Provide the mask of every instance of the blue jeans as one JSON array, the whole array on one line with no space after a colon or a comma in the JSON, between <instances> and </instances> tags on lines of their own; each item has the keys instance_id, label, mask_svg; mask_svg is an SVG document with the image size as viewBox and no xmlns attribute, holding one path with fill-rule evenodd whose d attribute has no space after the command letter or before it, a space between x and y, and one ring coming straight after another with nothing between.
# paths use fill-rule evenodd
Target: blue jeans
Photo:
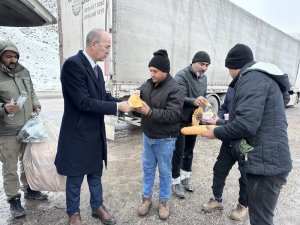
<instances>
[{"instance_id":1,"label":"blue jeans","mask_svg":"<svg viewBox=\"0 0 300 225\"><path fill-rule=\"evenodd\" d=\"M161 201L165 201L169 199L171 195L172 171L172 158L175 147L176 138L151 139L144 134L143 137L143 159L142 157L143 163L143 195L146 197L151 197L153 193L153 189L155 177L156 167L158 163L160 183L159 188L159 198Z\"/></svg>"},{"instance_id":2,"label":"blue jeans","mask_svg":"<svg viewBox=\"0 0 300 225\"><path fill-rule=\"evenodd\" d=\"M80 194L81 186L84 178L84 174L80 176L67 176L66 187L66 197L67 213L70 217L73 213L80 212L79 205L80 207ZM90 193L90 205L93 211L94 210L98 208L99 208L103 205L102 190L101 176L102 174L100 170L99 172L91 173L92 174L87 174L87 179L89 187Z\"/></svg>"}]
</instances>

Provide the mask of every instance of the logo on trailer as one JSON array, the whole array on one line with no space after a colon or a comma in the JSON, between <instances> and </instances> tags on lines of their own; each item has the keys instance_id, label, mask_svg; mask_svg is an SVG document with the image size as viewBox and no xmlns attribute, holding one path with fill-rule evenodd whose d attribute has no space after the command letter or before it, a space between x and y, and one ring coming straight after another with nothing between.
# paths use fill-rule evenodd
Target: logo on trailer
<instances>
[{"instance_id":1,"label":"logo on trailer","mask_svg":"<svg viewBox=\"0 0 300 225\"><path fill-rule=\"evenodd\" d=\"M81 10L81 8L82 0L73 0L72 9L73 12L75 16L78 16Z\"/></svg>"}]
</instances>

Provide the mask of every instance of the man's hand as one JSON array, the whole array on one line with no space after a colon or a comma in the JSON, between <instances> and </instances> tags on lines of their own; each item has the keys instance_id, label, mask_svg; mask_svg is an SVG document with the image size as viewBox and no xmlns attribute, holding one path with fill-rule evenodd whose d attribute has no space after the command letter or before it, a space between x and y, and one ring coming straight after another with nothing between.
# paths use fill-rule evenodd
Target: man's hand
<instances>
[{"instance_id":1,"label":"man's hand","mask_svg":"<svg viewBox=\"0 0 300 225\"><path fill-rule=\"evenodd\" d=\"M6 103L4 106L5 111L10 114L15 113L21 108L17 105L13 103Z\"/></svg>"},{"instance_id":2,"label":"man's hand","mask_svg":"<svg viewBox=\"0 0 300 225\"><path fill-rule=\"evenodd\" d=\"M197 119L200 118L198 119L205 123L208 124L212 125L216 125L216 123L219 118L215 113L214 113L212 117L208 119L206 119L202 118L202 113L201 116L197 117Z\"/></svg>"},{"instance_id":3,"label":"man's hand","mask_svg":"<svg viewBox=\"0 0 300 225\"><path fill-rule=\"evenodd\" d=\"M213 127L209 125L206 126L207 130L207 131L200 136L205 137L209 139L215 139L216 138L214 134L214 127Z\"/></svg>"},{"instance_id":4,"label":"man's hand","mask_svg":"<svg viewBox=\"0 0 300 225\"><path fill-rule=\"evenodd\" d=\"M122 112L127 112L132 111L132 110L127 101L121 101L123 102L119 102L118 105L118 110Z\"/></svg>"},{"instance_id":5,"label":"man's hand","mask_svg":"<svg viewBox=\"0 0 300 225\"><path fill-rule=\"evenodd\" d=\"M136 108L135 111L138 111L136 112L140 113L144 115L147 115L149 113L150 109L150 107L146 104L148 103L143 102L143 106L139 108Z\"/></svg>"},{"instance_id":6,"label":"man's hand","mask_svg":"<svg viewBox=\"0 0 300 225\"><path fill-rule=\"evenodd\" d=\"M41 109L42 108L38 107L33 111L38 115L39 115L41 110Z\"/></svg>"},{"instance_id":7,"label":"man's hand","mask_svg":"<svg viewBox=\"0 0 300 225\"><path fill-rule=\"evenodd\" d=\"M200 96L196 98L194 102L194 106L204 106L206 101L207 103L208 101L205 97L201 96Z\"/></svg>"}]
</instances>

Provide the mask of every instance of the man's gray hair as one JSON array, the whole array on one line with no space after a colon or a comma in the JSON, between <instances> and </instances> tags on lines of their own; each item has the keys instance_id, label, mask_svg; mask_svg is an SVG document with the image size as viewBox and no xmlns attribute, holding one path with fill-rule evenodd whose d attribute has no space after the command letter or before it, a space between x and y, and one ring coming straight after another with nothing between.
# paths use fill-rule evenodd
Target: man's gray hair
<instances>
[{"instance_id":1,"label":"man's gray hair","mask_svg":"<svg viewBox=\"0 0 300 225\"><path fill-rule=\"evenodd\" d=\"M102 34L105 30L97 28L96 28L92 30L87 34L86 41L86 46L89 46L92 42L97 41L97 42L101 42Z\"/></svg>"}]
</instances>

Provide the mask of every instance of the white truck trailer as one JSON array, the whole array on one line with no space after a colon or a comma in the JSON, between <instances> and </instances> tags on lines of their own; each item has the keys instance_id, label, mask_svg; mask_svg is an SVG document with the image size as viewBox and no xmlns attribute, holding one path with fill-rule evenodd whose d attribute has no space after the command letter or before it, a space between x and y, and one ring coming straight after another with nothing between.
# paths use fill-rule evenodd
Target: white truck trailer
<instances>
[{"instance_id":1,"label":"white truck trailer","mask_svg":"<svg viewBox=\"0 0 300 225\"><path fill-rule=\"evenodd\" d=\"M295 104L299 101L300 83L300 41L275 28L227 0L99 0L67 0L59 2L59 23L61 64L70 56L76 54L78 50L84 48L86 34L93 28L103 28L112 34L112 46L110 58L100 65L104 71L107 88L116 97L127 98L130 90L139 86L149 77L148 64L154 51L162 48L168 51L171 63L171 74L175 75L179 70L190 64L193 56L197 51L202 50L210 54L212 62L207 72L208 80L208 98L216 111L222 102L228 86L231 80L227 70L224 66L224 60L229 49L237 43L243 43L249 45L254 52L255 60L274 63L283 71L289 75L292 86L291 90L292 100L289 104Z\"/></svg>"}]
</instances>

